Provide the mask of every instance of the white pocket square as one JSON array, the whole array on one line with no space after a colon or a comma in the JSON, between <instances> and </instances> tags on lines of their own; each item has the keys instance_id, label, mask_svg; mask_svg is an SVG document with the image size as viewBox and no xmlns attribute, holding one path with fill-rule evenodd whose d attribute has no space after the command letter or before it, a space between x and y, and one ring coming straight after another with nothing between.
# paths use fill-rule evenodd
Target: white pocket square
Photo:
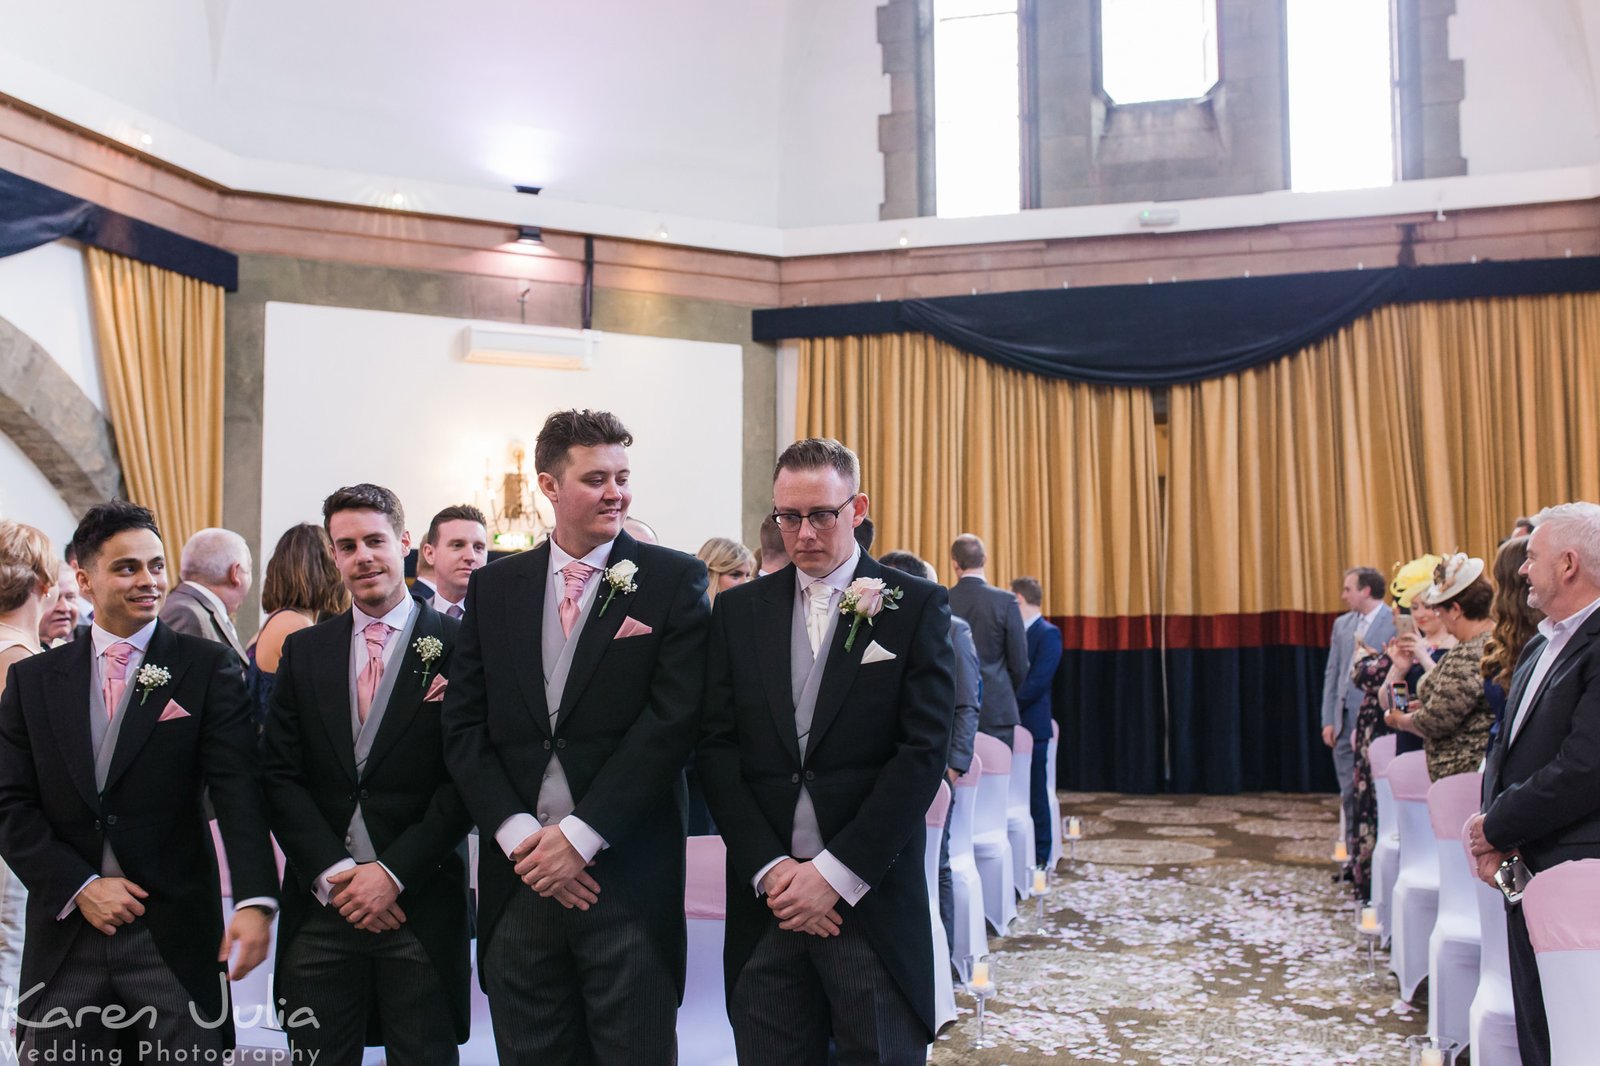
<instances>
[{"instance_id":1,"label":"white pocket square","mask_svg":"<svg viewBox=\"0 0 1600 1066\"><path fill-rule=\"evenodd\" d=\"M865 650L861 661L862 665L883 661L890 661L897 658L896 654L887 650L876 641L872 641Z\"/></svg>"}]
</instances>

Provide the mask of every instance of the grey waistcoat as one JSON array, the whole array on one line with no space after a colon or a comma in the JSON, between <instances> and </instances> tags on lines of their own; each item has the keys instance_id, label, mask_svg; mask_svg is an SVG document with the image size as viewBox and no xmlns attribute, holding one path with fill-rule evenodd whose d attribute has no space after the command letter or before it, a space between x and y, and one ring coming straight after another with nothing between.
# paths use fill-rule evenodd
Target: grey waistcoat
<instances>
[{"instance_id":1,"label":"grey waistcoat","mask_svg":"<svg viewBox=\"0 0 1600 1066\"><path fill-rule=\"evenodd\" d=\"M95 655L96 663L91 671L89 708L91 745L95 755L95 779L97 791L103 792L127 710L138 690L135 671L128 676L122 698L114 715L108 718L102 687L102 671L105 663ZM103 846L100 874L105 877L120 877L124 874L107 839ZM141 667L145 663L141 656Z\"/></svg>"},{"instance_id":2,"label":"grey waistcoat","mask_svg":"<svg viewBox=\"0 0 1600 1066\"><path fill-rule=\"evenodd\" d=\"M358 781L362 778L373 743L384 718L421 611L419 607L413 609L404 629L394 634L390 640L399 642L398 646L391 644L392 652L385 655L386 664L365 723L360 720L356 692L359 670L348 670L350 719L354 748L354 757ZM345 843L351 857L359 863L369 863L377 860L376 852L366 825L362 808L358 800L347 831Z\"/></svg>"},{"instance_id":3,"label":"grey waistcoat","mask_svg":"<svg viewBox=\"0 0 1600 1066\"><path fill-rule=\"evenodd\" d=\"M840 616L837 610L831 611L828 625L820 641L818 654L813 658L806 625L810 597L797 589L791 631L791 693L795 709L795 725L801 759L805 759L816 702L827 663L828 654ZM825 849L813 802L806 786L802 785L796 808L791 838L791 855L800 859L811 859Z\"/></svg>"},{"instance_id":4,"label":"grey waistcoat","mask_svg":"<svg viewBox=\"0 0 1600 1066\"><path fill-rule=\"evenodd\" d=\"M545 690L551 733L555 731L573 656L589 617L590 609L604 581L603 571L592 576L579 602L579 616L569 637L562 630L558 607L564 595L565 584L554 571L547 572L541 633L541 644ZM540 785L535 813L541 826L558 824L562 819L574 812L575 804L567 778L557 755L552 753Z\"/></svg>"}]
</instances>

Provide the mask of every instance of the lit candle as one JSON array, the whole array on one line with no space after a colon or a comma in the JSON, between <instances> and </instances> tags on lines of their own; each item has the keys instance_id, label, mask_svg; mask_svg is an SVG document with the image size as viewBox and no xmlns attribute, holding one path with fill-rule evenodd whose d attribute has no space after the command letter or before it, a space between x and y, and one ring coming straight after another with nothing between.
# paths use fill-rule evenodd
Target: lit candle
<instances>
[{"instance_id":1,"label":"lit candle","mask_svg":"<svg viewBox=\"0 0 1600 1066\"><path fill-rule=\"evenodd\" d=\"M1378 918L1375 908L1371 907L1364 907L1361 912L1360 923L1360 928L1369 931L1377 930L1379 926Z\"/></svg>"},{"instance_id":2,"label":"lit candle","mask_svg":"<svg viewBox=\"0 0 1600 1066\"><path fill-rule=\"evenodd\" d=\"M1442 1050L1435 1048L1426 1048L1421 1050L1419 1061L1419 1066L1444 1066L1444 1055Z\"/></svg>"},{"instance_id":3,"label":"lit candle","mask_svg":"<svg viewBox=\"0 0 1600 1066\"><path fill-rule=\"evenodd\" d=\"M1338 862L1346 862L1349 858L1349 854L1347 844L1342 840L1336 844L1332 857L1333 861Z\"/></svg>"},{"instance_id":4,"label":"lit candle","mask_svg":"<svg viewBox=\"0 0 1600 1066\"><path fill-rule=\"evenodd\" d=\"M1032 891L1036 895L1043 895L1046 891L1046 872L1042 869L1035 869L1033 873Z\"/></svg>"},{"instance_id":5,"label":"lit candle","mask_svg":"<svg viewBox=\"0 0 1600 1066\"><path fill-rule=\"evenodd\" d=\"M1074 839L1082 838L1082 831L1081 822L1077 815L1069 818L1067 837Z\"/></svg>"},{"instance_id":6,"label":"lit candle","mask_svg":"<svg viewBox=\"0 0 1600 1066\"><path fill-rule=\"evenodd\" d=\"M975 989L987 989L992 987L989 964L985 961L980 960L973 963L971 978L969 985Z\"/></svg>"}]
</instances>

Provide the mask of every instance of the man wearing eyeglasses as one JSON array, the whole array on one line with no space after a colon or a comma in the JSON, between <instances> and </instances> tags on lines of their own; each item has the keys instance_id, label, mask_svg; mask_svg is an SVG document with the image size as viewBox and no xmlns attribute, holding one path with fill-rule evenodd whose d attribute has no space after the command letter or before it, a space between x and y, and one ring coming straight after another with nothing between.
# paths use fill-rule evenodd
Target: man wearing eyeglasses
<instances>
[{"instance_id":1,"label":"man wearing eyeglasses","mask_svg":"<svg viewBox=\"0 0 1600 1066\"><path fill-rule=\"evenodd\" d=\"M954 678L947 591L936 584L886 569L859 550L853 533L868 511L855 454L835 440L813 439L793 443L778 459L772 513L793 565L718 595L713 611L699 769L710 806L729 849L726 970L729 1011L740 1061L815 1066L827 1061L830 1034L841 1062L922 1064L934 1032L932 943L923 861L923 818L943 772L952 723ZM872 592L879 592L885 607L868 621Z\"/></svg>"}]
</instances>

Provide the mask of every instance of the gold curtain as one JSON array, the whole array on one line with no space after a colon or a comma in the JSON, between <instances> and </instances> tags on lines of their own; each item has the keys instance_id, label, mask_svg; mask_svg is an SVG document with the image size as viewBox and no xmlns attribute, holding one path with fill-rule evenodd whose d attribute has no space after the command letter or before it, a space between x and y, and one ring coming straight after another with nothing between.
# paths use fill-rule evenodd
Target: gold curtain
<instances>
[{"instance_id":1,"label":"gold curtain","mask_svg":"<svg viewBox=\"0 0 1600 1066\"><path fill-rule=\"evenodd\" d=\"M800 346L797 429L800 436L834 436L858 452L877 530L875 551L910 550L950 577L949 544L959 532L976 533L987 543L990 579L1000 585L1021 574L1037 576L1044 587L1047 614L1108 617L1154 614L1158 599L1159 523L1153 411L1148 390L1098 387L1044 378L1001 367L920 334L803 340Z\"/></svg>"},{"instance_id":2,"label":"gold curtain","mask_svg":"<svg viewBox=\"0 0 1600 1066\"><path fill-rule=\"evenodd\" d=\"M1570 499L1600 499L1600 293L1473 300L1383 307L1301 353L1252 370L1171 390L1167 611L1189 615L1338 610L1338 575L1349 565L1374 565L1385 571L1424 551L1466 551L1488 558L1517 515Z\"/></svg>"},{"instance_id":3,"label":"gold curtain","mask_svg":"<svg viewBox=\"0 0 1600 1066\"><path fill-rule=\"evenodd\" d=\"M92 247L87 252L91 308L96 326L101 368L122 469L130 498L153 509L162 530L170 561L175 561L183 544L194 531L221 524L222 508L223 356L223 289Z\"/></svg>"}]
</instances>

